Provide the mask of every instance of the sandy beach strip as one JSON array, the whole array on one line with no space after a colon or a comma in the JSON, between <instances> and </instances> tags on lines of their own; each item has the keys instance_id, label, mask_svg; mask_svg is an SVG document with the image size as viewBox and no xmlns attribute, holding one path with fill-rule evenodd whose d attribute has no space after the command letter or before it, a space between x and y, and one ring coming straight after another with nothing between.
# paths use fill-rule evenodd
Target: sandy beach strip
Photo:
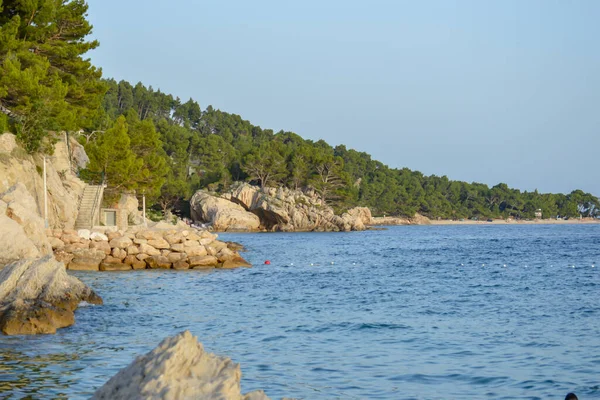
<instances>
[{"instance_id":1,"label":"sandy beach strip","mask_svg":"<svg viewBox=\"0 0 600 400\"><path fill-rule=\"evenodd\" d=\"M559 219L546 219L524 220L517 220L511 219L507 220L501 219L494 219L490 222L483 220L475 221L477 220L431 220L431 225L521 225L534 224L557 225L565 225L600 224L600 219L586 218L580 219L574 218L569 220Z\"/></svg>"}]
</instances>

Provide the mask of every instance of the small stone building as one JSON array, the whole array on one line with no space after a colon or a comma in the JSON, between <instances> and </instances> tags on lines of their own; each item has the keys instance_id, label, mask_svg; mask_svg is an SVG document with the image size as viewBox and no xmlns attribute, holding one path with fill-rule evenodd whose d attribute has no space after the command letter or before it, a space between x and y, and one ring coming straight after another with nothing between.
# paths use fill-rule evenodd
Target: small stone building
<instances>
[{"instance_id":1,"label":"small stone building","mask_svg":"<svg viewBox=\"0 0 600 400\"><path fill-rule=\"evenodd\" d=\"M100 225L109 226L116 226L120 229L125 229L129 226L142 224L143 218L138 209L138 201L135 195L123 193L117 202L113 202L109 204L103 204L108 206L100 209Z\"/></svg>"}]
</instances>

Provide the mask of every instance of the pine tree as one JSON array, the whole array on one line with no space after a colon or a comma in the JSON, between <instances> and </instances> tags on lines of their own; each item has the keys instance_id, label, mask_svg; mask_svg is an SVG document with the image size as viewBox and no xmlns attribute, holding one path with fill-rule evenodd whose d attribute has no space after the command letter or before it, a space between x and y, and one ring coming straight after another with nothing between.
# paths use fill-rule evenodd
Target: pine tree
<instances>
[{"instance_id":1,"label":"pine tree","mask_svg":"<svg viewBox=\"0 0 600 400\"><path fill-rule=\"evenodd\" d=\"M243 171L248 175L250 180L254 180L259 181L261 187L265 187L279 183L282 178L286 176L286 166L284 157L281 155L283 144L272 141L264 144L245 156L242 165Z\"/></svg>"},{"instance_id":2,"label":"pine tree","mask_svg":"<svg viewBox=\"0 0 600 400\"><path fill-rule=\"evenodd\" d=\"M95 142L89 144L86 149L90 159L90 163L88 167L90 171L103 174L107 182L108 186L114 189L136 189L139 183L139 174L143 167L143 160L135 155L130 146L131 142L128 133L128 126L125 117L121 115L115 123L114 126L98 137Z\"/></svg>"},{"instance_id":3,"label":"pine tree","mask_svg":"<svg viewBox=\"0 0 600 400\"><path fill-rule=\"evenodd\" d=\"M96 117L106 86L100 81L101 71L95 68L88 59L82 58L86 52L99 46L97 41L85 41L85 37L91 33L92 27L86 19L87 5L83 0L68 1L64 0L5 0L0 2L0 110L12 119L19 137L30 152L38 149L47 130L72 130L89 127Z\"/></svg>"},{"instance_id":4,"label":"pine tree","mask_svg":"<svg viewBox=\"0 0 600 400\"><path fill-rule=\"evenodd\" d=\"M166 156L160 136L156 131L154 124L151 120L140 121L136 112L131 109L127 116L128 125L129 125L130 148L137 158L142 161L142 165L137 175L132 177L136 182L136 187L138 191L145 193L149 200L153 201L160 195L161 187L165 182L165 178L169 171L166 160Z\"/></svg>"}]
</instances>

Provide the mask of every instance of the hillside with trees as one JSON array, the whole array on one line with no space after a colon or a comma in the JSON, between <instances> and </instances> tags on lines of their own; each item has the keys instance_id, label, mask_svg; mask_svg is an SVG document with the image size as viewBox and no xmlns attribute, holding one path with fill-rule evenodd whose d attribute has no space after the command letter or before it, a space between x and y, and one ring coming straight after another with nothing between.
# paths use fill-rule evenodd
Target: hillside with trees
<instances>
[{"instance_id":1,"label":"hillside with trees","mask_svg":"<svg viewBox=\"0 0 600 400\"><path fill-rule=\"evenodd\" d=\"M98 46L97 41L85 41L92 29L86 19L87 5L84 1L28 2L0 0L0 129L13 131L30 152L46 151L50 131L67 131L78 134L92 161L82 177L104 175L112 189L144 193L151 204L166 211L186 201L198 189L224 191L232 182L243 180L262 186L284 185L291 188L314 188L324 201L339 211L355 206L368 206L375 215L411 216L418 212L431 218L533 218L536 210L541 209L545 217L600 216L600 203L597 197L579 190L566 194L547 194L518 191L501 182L491 188L484 184L453 181L444 176L427 176L407 168L395 169L371 158L369 154L350 149L343 145L332 146L324 141L305 140L296 133L261 128L240 117L208 106L203 110L195 99L184 100L142 84L101 78L101 71L84 58L86 52Z\"/></svg>"}]
</instances>

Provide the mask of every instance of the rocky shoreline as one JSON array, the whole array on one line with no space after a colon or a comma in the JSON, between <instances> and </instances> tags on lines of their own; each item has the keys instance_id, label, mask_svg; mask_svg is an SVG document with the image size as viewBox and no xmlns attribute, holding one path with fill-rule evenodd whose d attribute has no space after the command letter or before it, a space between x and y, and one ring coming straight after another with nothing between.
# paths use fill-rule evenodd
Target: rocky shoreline
<instances>
[{"instance_id":1,"label":"rocky shoreline","mask_svg":"<svg viewBox=\"0 0 600 400\"><path fill-rule=\"evenodd\" d=\"M183 224L171 225L160 223L150 228L140 225L121 229L102 227L75 230L79 203L84 195L85 184L74 174L73 167L84 165L86 157L80 145L68 138L57 142L53 157L30 156L24 153L11 134L0 135L0 241L3 245L0 255L0 331L5 335L50 334L75 323L74 312L81 303L102 304L101 297L67 271L131 271L144 269L201 270L220 268L226 269L252 266L239 254L240 244L219 241L217 234ZM249 400L267 400L263 391L257 391L243 395L240 390L241 368L229 359L206 353L196 339L188 331L174 337L165 339L155 350L137 359L96 392L94 398L128 399L133 398L203 398ZM369 209L356 208L338 216L312 192L291 191L283 188L258 188L245 184L238 184L220 198L206 192L197 192L191 211L212 230L233 231L340 231L363 230L371 218ZM131 215L124 213L126 221ZM42 167L47 169L45 176Z\"/></svg>"},{"instance_id":2,"label":"rocky shoreline","mask_svg":"<svg viewBox=\"0 0 600 400\"><path fill-rule=\"evenodd\" d=\"M149 229L134 227L125 230L111 231L104 233L100 231L61 229L45 231L57 261L62 261L69 270L100 271L122 271L146 269L173 269L177 270L222 268L227 269L252 266L238 254L239 245L226 243L216 239L219 235L191 228Z\"/></svg>"},{"instance_id":3,"label":"rocky shoreline","mask_svg":"<svg viewBox=\"0 0 600 400\"><path fill-rule=\"evenodd\" d=\"M7 335L40 334L55 333L57 329L69 326L74 323L74 312L82 301L93 304L102 304L102 299L91 289L76 278L67 274L63 264L50 256L34 259L25 259L11 263L0 271L0 331Z\"/></svg>"},{"instance_id":4,"label":"rocky shoreline","mask_svg":"<svg viewBox=\"0 0 600 400\"><path fill-rule=\"evenodd\" d=\"M371 218L371 211L365 207L357 207L349 210L341 215L336 215L333 209L322 201L321 197L313 190L293 190L283 187L259 187L240 182L235 182L226 193L220 194L213 193L202 190L196 192L190 201L191 215L194 221L205 225L216 231L231 232L298 232L319 231L344 232L365 230Z\"/></svg>"}]
</instances>

